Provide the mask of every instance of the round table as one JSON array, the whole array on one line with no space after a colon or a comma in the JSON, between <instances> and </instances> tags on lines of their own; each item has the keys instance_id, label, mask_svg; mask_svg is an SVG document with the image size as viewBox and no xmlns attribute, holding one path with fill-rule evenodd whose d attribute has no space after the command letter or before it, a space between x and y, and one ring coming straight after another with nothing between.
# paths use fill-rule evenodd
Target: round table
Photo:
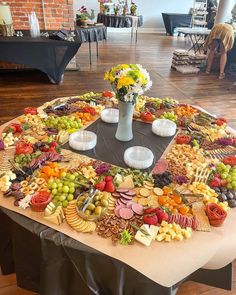
<instances>
[{"instance_id":1,"label":"round table","mask_svg":"<svg viewBox=\"0 0 236 295\"><path fill-rule=\"evenodd\" d=\"M98 26L99 25L95 26L81 27L76 26L75 31L77 39L80 43L84 43L88 42L89 44L89 54L90 66L92 63L91 48L91 44L92 42L96 42L96 46L97 58L99 54L98 49L98 41L101 41L106 40L107 36L107 30L106 26L102 25Z\"/></svg>"},{"instance_id":2,"label":"round table","mask_svg":"<svg viewBox=\"0 0 236 295\"><path fill-rule=\"evenodd\" d=\"M137 41L137 37L138 27L141 27L143 24L143 16L141 15L137 16L127 15L126 16L120 15L111 15L99 13L97 17L97 22L99 23L103 23L106 27L119 28L132 28L131 34L131 38L133 37L133 33L135 29L136 39L136 43Z\"/></svg>"}]
</instances>

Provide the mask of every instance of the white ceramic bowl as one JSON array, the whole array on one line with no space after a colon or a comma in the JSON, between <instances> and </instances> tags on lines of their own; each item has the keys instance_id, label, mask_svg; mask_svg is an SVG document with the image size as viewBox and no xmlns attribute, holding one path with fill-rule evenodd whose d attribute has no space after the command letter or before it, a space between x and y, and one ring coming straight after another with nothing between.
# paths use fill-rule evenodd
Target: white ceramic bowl
<instances>
[{"instance_id":1,"label":"white ceramic bowl","mask_svg":"<svg viewBox=\"0 0 236 295\"><path fill-rule=\"evenodd\" d=\"M73 133L72 133L69 138L69 144L73 149L81 151L84 151L92 149L96 146L97 142L97 136L95 133L88 131L78 131Z\"/></svg>"},{"instance_id":2,"label":"white ceramic bowl","mask_svg":"<svg viewBox=\"0 0 236 295\"><path fill-rule=\"evenodd\" d=\"M124 157L124 161L126 164L128 166L132 168L139 169L146 169L152 165L154 158L154 156L151 150L145 147L139 146L134 146L125 150Z\"/></svg>"},{"instance_id":3,"label":"white ceramic bowl","mask_svg":"<svg viewBox=\"0 0 236 295\"><path fill-rule=\"evenodd\" d=\"M153 121L152 126L152 132L162 137L168 137L173 136L176 132L176 125L173 121L166 119L157 119Z\"/></svg>"},{"instance_id":4,"label":"white ceramic bowl","mask_svg":"<svg viewBox=\"0 0 236 295\"><path fill-rule=\"evenodd\" d=\"M101 117L102 121L106 122L107 123L118 123L119 119L119 110L114 108L108 108L101 111Z\"/></svg>"}]
</instances>

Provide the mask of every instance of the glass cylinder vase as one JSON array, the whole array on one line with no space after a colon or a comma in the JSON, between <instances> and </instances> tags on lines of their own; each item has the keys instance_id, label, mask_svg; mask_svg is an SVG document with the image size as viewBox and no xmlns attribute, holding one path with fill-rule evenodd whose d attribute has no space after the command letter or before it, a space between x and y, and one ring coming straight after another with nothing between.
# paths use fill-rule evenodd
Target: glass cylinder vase
<instances>
[{"instance_id":1,"label":"glass cylinder vase","mask_svg":"<svg viewBox=\"0 0 236 295\"><path fill-rule=\"evenodd\" d=\"M131 102L124 102L120 100L119 101L119 120L117 130L115 136L115 138L119 140L120 141L128 141L132 140L133 136L132 127L133 118L134 104Z\"/></svg>"}]
</instances>

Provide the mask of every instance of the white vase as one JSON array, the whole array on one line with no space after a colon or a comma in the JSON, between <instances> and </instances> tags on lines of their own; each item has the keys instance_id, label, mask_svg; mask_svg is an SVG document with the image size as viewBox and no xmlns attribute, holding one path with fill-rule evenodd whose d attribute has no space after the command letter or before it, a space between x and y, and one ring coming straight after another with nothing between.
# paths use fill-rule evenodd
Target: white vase
<instances>
[{"instance_id":1,"label":"white vase","mask_svg":"<svg viewBox=\"0 0 236 295\"><path fill-rule=\"evenodd\" d=\"M129 141L133 139L133 135L132 128L133 118L134 104L130 102L124 102L120 100L119 101L119 120L117 130L115 136L115 138L119 140L120 141Z\"/></svg>"}]
</instances>

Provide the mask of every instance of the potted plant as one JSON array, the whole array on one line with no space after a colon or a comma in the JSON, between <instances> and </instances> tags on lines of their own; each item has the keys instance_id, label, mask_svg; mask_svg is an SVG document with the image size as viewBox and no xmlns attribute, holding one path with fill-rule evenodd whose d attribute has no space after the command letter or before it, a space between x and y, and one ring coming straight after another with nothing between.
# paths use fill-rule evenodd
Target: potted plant
<instances>
[{"instance_id":1,"label":"potted plant","mask_svg":"<svg viewBox=\"0 0 236 295\"><path fill-rule=\"evenodd\" d=\"M78 9L78 13L76 15L76 25L79 26L87 26L88 20L92 20L94 17L94 10L91 10L91 14L90 15L86 7L84 6L80 6L82 7Z\"/></svg>"},{"instance_id":2,"label":"potted plant","mask_svg":"<svg viewBox=\"0 0 236 295\"><path fill-rule=\"evenodd\" d=\"M130 11L131 15L135 16L137 13L137 5L133 2L131 2L131 4Z\"/></svg>"}]
</instances>

